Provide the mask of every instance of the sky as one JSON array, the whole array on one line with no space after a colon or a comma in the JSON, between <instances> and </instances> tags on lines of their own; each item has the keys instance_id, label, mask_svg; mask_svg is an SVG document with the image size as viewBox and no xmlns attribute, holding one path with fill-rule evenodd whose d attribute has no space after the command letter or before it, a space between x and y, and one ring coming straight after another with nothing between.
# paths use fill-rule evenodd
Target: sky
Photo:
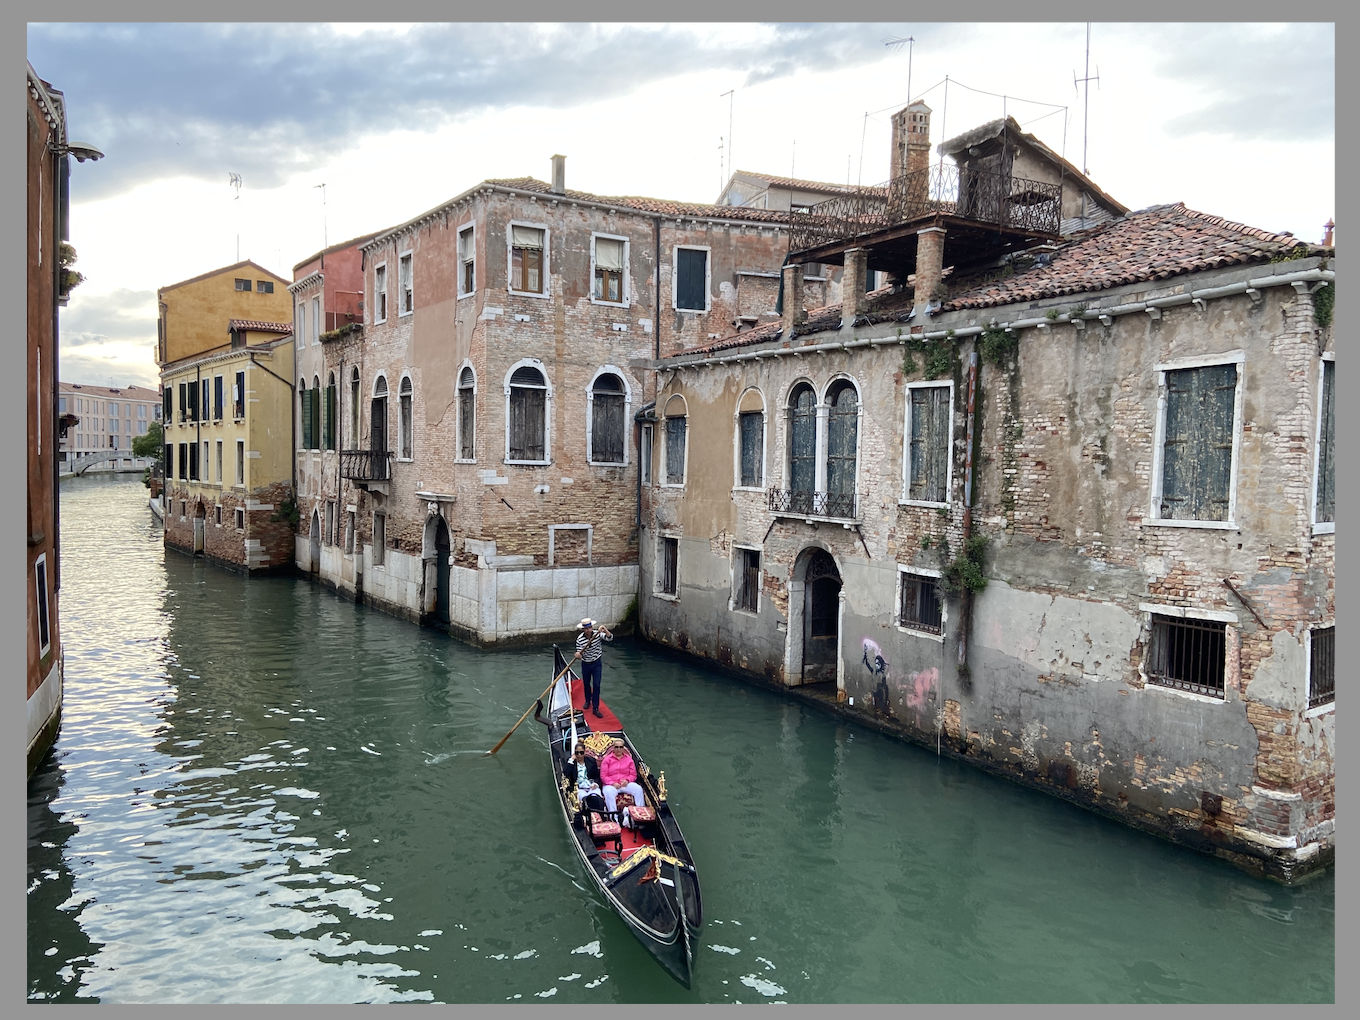
<instances>
[{"instance_id":1,"label":"sky","mask_svg":"<svg viewBox=\"0 0 1360 1020\"><path fill-rule=\"evenodd\" d=\"M1335 211L1335 33L1332 24L1093 24L1086 70L1086 24L451 24L308 24L29 24L26 50L37 73L67 96L70 139L97 146L107 158L73 166L70 234L85 278L61 316L61 375L66 382L155 385L156 289L237 261L246 257L290 279L293 265L329 243L397 225L490 177L550 177L550 156L564 153L568 188L711 203L732 168L836 182L878 183L888 176L890 114L917 97L932 107L932 145L1006 113L1063 154L1131 210L1171 202L1316 242Z\"/></svg>"}]
</instances>

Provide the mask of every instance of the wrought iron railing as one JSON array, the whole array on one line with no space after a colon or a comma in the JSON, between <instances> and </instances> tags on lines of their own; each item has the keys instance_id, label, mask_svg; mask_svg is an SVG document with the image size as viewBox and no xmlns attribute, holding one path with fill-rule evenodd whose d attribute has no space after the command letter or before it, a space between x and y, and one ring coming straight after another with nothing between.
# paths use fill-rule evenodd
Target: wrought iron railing
<instances>
[{"instance_id":1,"label":"wrought iron railing","mask_svg":"<svg viewBox=\"0 0 1360 1020\"><path fill-rule=\"evenodd\" d=\"M857 188L813 206L809 212L791 212L791 251L801 251L879 231L934 213L943 213L1017 230L1057 235L1061 220L1061 185L1035 181L987 171L962 169L955 164L940 164L899 176L881 184Z\"/></svg>"},{"instance_id":2,"label":"wrought iron railing","mask_svg":"<svg viewBox=\"0 0 1360 1020\"><path fill-rule=\"evenodd\" d=\"M379 450L342 450L341 455L341 474L343 478L359 481L384 481L390 478L390 452Z\"/></svg>"},{"instance_id":3,"label":"wrought iron railing","mask_svg":"<svg viewBox=\"0 0 1360 1020\"><path fill-rule=\"evenodd\" d=\"M768 495L768 506L773 513L856 521L856 498L854 493L834 493L779 489L770 489Z\"/></svg>"}]
</instances>

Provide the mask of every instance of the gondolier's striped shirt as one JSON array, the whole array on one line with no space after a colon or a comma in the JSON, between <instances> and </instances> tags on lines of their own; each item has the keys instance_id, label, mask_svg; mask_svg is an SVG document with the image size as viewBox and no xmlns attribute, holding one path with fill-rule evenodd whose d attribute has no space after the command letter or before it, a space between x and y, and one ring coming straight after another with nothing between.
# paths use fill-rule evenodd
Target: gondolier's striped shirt
<instances>
[{"instance_id":1,"label":"gondolier's striped shirt","mask_svg":"<svg viewBox=\"0 0 1360 1020\"><path fill-rule=\"evenodd\" d=\"M594 630L589 640L583 632L579 633L576 639L576 649L581 652L582 662L593 662L599 660L603 653L602 640L612 641L612 636L605 636L600 630Z\"/></svg>"}]
</instances>

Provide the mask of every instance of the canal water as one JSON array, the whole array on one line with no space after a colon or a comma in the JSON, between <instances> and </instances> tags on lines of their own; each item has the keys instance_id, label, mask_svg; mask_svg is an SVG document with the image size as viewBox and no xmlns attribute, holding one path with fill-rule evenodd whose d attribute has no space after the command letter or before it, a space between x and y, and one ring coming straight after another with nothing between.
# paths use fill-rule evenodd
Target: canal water
<instances>
[{"instance_id":1,"label":"canal water","mask_svg":"<svg viewBox=\"0 0 1360 1020\"><path fill-rule=\"evenodd\" d=\"M1334 994L1334 880L1332 872L1286 889L1054 800L621 638L607 653L603 691L652 765L662 767L702 879L706 914L692 990L671 981L592 890L574 856L549 782L544 730L529 719L494 758L483 756L549 681L549 648L485 652L348 602L299 578L250 580L164 550L139 481L129 476L62 483L62 630L66 653L66 716L57 747L28 784L28 999L124 1002L1041 1002L1332 1001Z\"/></svg>"}]
</instances>

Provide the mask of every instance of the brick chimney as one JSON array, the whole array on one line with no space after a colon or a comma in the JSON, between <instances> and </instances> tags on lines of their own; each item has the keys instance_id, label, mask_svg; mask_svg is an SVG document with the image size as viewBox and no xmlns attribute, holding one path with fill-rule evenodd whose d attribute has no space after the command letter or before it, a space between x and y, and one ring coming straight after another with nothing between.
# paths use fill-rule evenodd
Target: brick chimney
<instances>
[{"instance_id":1,"label":"brick chimney","mask_svg":"<svg viewBox=\"0 0 1360 1020\"><path fill-rule=\"evenodd\" d=\"M940 227L929 227L918 232L918 243L914 289L913 314L923 316L928 306L934 299L934 294L942 279L945 230Z\"/></svg>"},{"instance_id":2,"label":"brick chimney","mask_svg":"<svg viewBox=\"0 0 1360 1020\"><path fill-rule=\"evenodd\" d=\"M867 272L867 249L860 248L846 250L842 282L842 313L841 328L849 328L856 317L864 312L867 305L865 293Z\"/></svg>"},{"instance_id":3,"label":"brick chimney","mask_svg":"<svg viewBox=\"0 0 1360 1020\"><path fill-rule=\"evenodd\" d=\"M930 160L930 121L931 109L923 102L918 100L892 116L892 144L890 177L895 178L907 173L928 168Z\"/></svg>"},{"instance_id":4,"label":"brick chimney","mask_svg":"<svg viewBox=\"0 0 1360 1020\"><path fill-rule=\"evenodd\" d=\"M1335 224L1333 219L1329 218L1328 222L1324 226L1324 236L1321 243L1325 246L1332 247L1334 243L1334 232Z\"/></svg>"},{"instance_id":5,"label":"brick chimney","mask_svg":"<svg viewBox=\"0 0 1360 1020\"><path fill-rule=\"evenodd\" d=\"M786 335L797 325L806 321L807 317L804 301L803 284L803 266L798 264L783 266L783 303L782 322L783 330Z\"/></svg>"},{"instance_id":6,"label":"brick chimney","mask_svg":"<svg viewBox=\"0 0 1360 1020\"><path fill-rule=\"evenodd\" d=\"M565 195L565 156L559 154L551 156L552 164L552 170L551 193L559 195Z\"/></svg>"}]
</instances>

